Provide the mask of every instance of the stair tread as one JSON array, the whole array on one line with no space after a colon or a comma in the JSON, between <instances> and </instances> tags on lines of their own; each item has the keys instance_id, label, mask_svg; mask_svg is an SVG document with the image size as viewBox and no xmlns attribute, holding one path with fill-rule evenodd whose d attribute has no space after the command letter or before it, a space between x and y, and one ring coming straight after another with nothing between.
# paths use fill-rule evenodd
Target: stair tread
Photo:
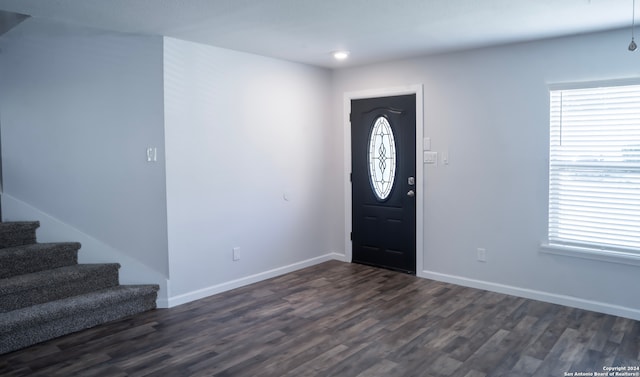
<instances>
[{"instance_id":1,"label":"stair tread","mask_svg":"<svg viewBox=\"0 0 640 377\"><path fill-rule=\"evenodd\" d=\"M61 248L71 247L80 249L81 244L77 242L53 242L51 243L39 243L0 248L0 257L7 255L26 254L32 252L46 252L50 250L55 250Z\"/></svg>"},{"instance_id":2,"label":"stair tread","mask_svg":"<svg viewBox=\"0 0 640 377\"><path fill-rule=\"evenodd\" d=\"M4 313L0 315L0 333L6 333L11 331L17 327L36 323L52 321L56 319L80 313L89 310L95 310L146 295L151 294L157 294L159 287L158 285L149 284L147 285L121 285L100 290L80 295L23 308Z\"/></svg>"},{"instance_id":3,"label":"stair tread","mask_svg":"<svg viewBox=\"0 0 640 377\"><path fill-rule=\"evenodd\" d=\"M104 264L80 264L55 268L47 270L24 274L2 279L0 279L0 295L17 292L22 290L35 288L39 286L44 286L43 290L50 285L62 283L68 283L80 280L86 278L88 274L94 273L98 271L105 270L114 269L116 274L121 265L117 263L106 263Z\"/></svg>"},{"instance_id":4,"label":"stair tread","mask_svg":"<svg viewBox=\"0 0 640 377\"><path fill-rule=\"evenodd\" d=\"M34 230L40 227L40 223L37 221L12 221L10 222L0 222L0 230L3 234L13 232L18 232L26 230Z\"/></svg>"},{"instance_id":5,"label":"stair tread","mask_svg":"<svg viewBox=\"0 0 640 377\"><path fill-rule=\"evenodd\" d=\"M21 245L32 244L36 242L36 229L41 225L36 221L19 221L15 222L0 222L0 248Z\"/></svg>"},{"instance_id":6,"label":"stair tread","mask_svg":"<svg viewBox=\"0 0 640 377\"><path fill-rule=\"evenodd\" d=\"M5 226L13 224L38 224L39 226L39 221L2 221L4 222L0 222L0 226Z\"/></svg>"},{"instance_id":7,"label":"stair tread","mask_svg":"<svg viewBox=\"0 0 640 377\"><path fill-rule=\"evenodd\" d=\"M19 246L0 248L0 278L6 278L65 266L76 265L78 261L78 254L81 244L76 242L60 242L56 243L37 243Z\"/></svg>"}]
</instances>

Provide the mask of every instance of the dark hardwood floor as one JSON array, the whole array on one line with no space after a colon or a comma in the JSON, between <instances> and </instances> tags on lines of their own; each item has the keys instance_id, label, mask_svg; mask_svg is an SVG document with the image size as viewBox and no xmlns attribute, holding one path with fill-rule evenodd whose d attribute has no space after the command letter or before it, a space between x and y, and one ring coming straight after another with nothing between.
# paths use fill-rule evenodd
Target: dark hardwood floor
<instances>
[{"instance_id":1,"label":"dark hardwood floor","mask_svg":"<svg viewBox=\"0 0 640 377\"><path fill-rule=\"evenodd\" d=\"M192 376L451 376L563 376L573 372L604 372L604 367L627 367L626 372L640 374L640 322L622 318L427 280L404 274L360 265L333 261L170 309L160 309L50 341L0 357L0 376Z\"/></svg>"}]
</instances>

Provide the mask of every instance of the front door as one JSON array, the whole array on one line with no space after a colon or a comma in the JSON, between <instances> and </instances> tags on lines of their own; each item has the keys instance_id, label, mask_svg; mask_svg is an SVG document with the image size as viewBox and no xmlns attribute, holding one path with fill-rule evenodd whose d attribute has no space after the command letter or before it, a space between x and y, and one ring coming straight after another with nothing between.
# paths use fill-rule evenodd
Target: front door
<instances>
[{"instance_id":1,"label":"front door","mask_svg":"<svg viewBox=\"0 0 640 377\"><path fill-rule=\"evenodd\" d=\"M352 178L352 240L353 262L378 266L415 274L416 268L416 201L415 194L416 160L416 94L397 96L352 100L351 105Z\"/></svg>"}]
</instances>

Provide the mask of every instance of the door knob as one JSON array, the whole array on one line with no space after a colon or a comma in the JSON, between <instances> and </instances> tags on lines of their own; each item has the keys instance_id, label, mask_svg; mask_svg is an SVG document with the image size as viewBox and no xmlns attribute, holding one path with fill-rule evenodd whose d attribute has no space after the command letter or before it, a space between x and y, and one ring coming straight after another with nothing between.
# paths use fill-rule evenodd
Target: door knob
<instances>
[{"instance_id":1,"label":"door knob","mask_svg":"<svg viewBox=\"0 0 640 377\"><path fill-rule=\"evenodd\" d=\"M415 194L414 190L410 190L407 192L407 196L412 197L416 196L415 195Z\"/></svg>"}]
</instances>

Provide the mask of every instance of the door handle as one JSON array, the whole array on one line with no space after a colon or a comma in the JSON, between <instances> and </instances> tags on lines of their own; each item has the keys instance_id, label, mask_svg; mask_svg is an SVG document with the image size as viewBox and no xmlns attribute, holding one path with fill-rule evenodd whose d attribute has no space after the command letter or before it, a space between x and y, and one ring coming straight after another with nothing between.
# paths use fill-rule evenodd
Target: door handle
<instances>
[{"instance_id":1,"label":"door handle","mask_svg":"<svg viewBox=\"0 0 640 377\"><path fill-rule=\"evenodd\" d=\"M407 192L407 196L412 197L416 196L415 195L415 194L414 190L410 190Z\"/></svg>"}]
</instances>

